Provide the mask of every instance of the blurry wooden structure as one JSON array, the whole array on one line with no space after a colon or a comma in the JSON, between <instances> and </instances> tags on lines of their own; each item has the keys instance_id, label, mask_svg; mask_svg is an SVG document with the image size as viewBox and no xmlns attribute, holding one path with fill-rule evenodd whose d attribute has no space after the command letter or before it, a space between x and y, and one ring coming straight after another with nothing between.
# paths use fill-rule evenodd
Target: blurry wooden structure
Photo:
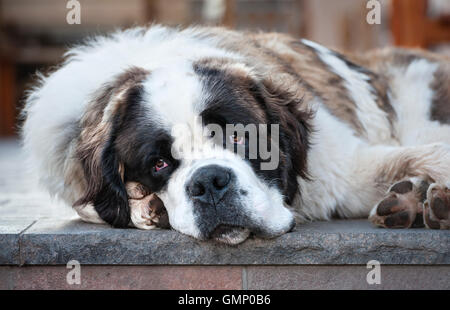
<instances>
[{"instance_id":1,"label":"blurry wooden structure","mask_svg":"<svg viewBox=\"0 0 450 310\"><path fill-rule=\"evenodd\" d=\"M244 0L225 0L225 12L220 24L233 29L273 31L288 33L297 37L301 37L305 35L306 26L305 23L306 0L287 0L283 1L263 0L254 1Z\"/></svg>"},{"instance_id":2,"label":"blurry wooden structure","mask_svg":"<svg viewBox=\"0 0 450 310\"><path fill-rule=\"evenodd\" d=\"M167 25L212 24L224 25L230 28L272 30L291 33L298 36L302 35L301 5L305 0L286 0L282 1L266 0L224 0L224 13L216 21L205 21L204 10L205 0L109 0L81 1L81 25L69 25L66 21L67 8L65 0L0 0L0 136L10 136L16 133L16 120L26 86L30 81L31 74L38 68L44 68L59 62L66 46L79 42L83 38L94 33L103 33L119 27L129 27L135 25L144 25L150 22L162 23Z\"/></svg>"},{"instance_id":3,"label":"blurry wooden structure","mask_svg":"<svg viewBox=\"0 0 450 310\"><path fill-rule=\"evenodd\" d=\"M427 10L428 0L392 0L392 4L391 27L395 45L407 47L420 47L425 48L439 43L450 42L450 16L429 17L427 14Z\"/></svg>"},{"instance_id":4,"label":"blurry wooden structure","mask_svg":"<svg viewBox=\"0 0 450 310\"><path fill-rule=\"evenodd\" d=\"M14 64L7 55L0 55L0 136L9 136L14 134L15 128L15 120L16 116L15 103L15 68Z\"/></svg>"},{"instance_id":5,"label":"blurry wooden structure","mask_svg":"<svg viewBox=\"0 0 450 310\"><path fill-rule=\"evenodd\" d=\"M109 0L81 1L81 25L69 25L66 20L67 9L65 0L0 0L0 136L11 136L17 133L17 120L23 95L23 91L36 69L56 64L60 61L66 46L76 43L89 34L109 31L117 27L128 27L137 24L144 24L151 20L151 5L154 0Z\"/></svg>"},{"instance_id":6,"label":"blurry wooden structure","mask_svg":"<svg viewBox=\"0 0 450 310\"><path fill-rule=\"evenodd\" d=\"M15 70L14 63L11 58L10 51L5 48L6 44L4 36L0 32L0 136L11 135L14 133L15 116L15 103L14 92L15 84Z\"/></svg>"}]
</instances>

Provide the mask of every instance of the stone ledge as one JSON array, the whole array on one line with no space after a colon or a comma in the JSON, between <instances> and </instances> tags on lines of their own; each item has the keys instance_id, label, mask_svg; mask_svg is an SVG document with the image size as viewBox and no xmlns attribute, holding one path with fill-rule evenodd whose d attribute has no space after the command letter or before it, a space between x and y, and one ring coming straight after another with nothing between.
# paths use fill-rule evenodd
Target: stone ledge
<instances>
[{"instance_id":1,"label":"stone ledge","mask_svg":"<svg viewBox=\"0 0 450 310\"><path fill-rule=\"evenodd\" d=\"M450 264L450 231L419 229L396 230L375 228L365 220L340 220L329 222L320 222L298 225L295 231L272 240L251 239L238 246L229 246L195 240L174 231L166 230L143 231L135 229L113 229L105 225L97 225L84 223L78 220L40 219L34 222L22 220L0 220L0 265L60 265L74 259L85 265L162 265L166 264L183 265L283 265L333 265L352 264L363 265L374 259L385 265L400 264Z\"/></svg>"}]
</instances>

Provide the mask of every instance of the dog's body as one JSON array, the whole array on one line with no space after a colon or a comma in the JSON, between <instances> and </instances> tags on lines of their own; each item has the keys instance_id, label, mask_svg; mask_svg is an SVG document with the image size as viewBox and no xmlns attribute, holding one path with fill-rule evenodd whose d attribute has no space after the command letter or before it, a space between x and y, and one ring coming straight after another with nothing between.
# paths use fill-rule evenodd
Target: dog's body
<instances>
[{"instance_id":1,"label":"dog's body","mask_svg":"<svg viewBox=\"0 0 450 310\"><path fill-rule=\"evenodd\" d=\"M427 227L448 229L450 201L450 62L448 58L422 52L392 49L357 55L342 55L310 41L294 39L286 35L241 33L217 28L192 28L180 31L153 25L150 29L134 29L93 40L87 45L72 49L62 67L47 77L32 91L27 101L26 120L23 130L25 148L44 185L75 208L83 219L93 222L106 222L122 228L130 223L139 228L153 228L147 204L133 203L153 191L161 198L168 211L170 223L174 229L201 239L212 238L230 243L241 243L251 232L264 237L273 237L289 231L294 221L327 220L334 216L345 218L367 217L372 209L371 220L381 227L410 227L418 224L424 209ZM180 152L178 147L187 141L187 137L174 135L173 128L181 123L194 131L209 124L218 124L223 128L228 124L279 124L279 163L275 169L260 169L267 158L238 158L235 149L248 148L247 136L239 137L233 133L233 150L214 148L214 138L192 142L202 151L195 157ZM136 186L142 186L144 194L130 194Z\"/></svg>"}]
</instances>

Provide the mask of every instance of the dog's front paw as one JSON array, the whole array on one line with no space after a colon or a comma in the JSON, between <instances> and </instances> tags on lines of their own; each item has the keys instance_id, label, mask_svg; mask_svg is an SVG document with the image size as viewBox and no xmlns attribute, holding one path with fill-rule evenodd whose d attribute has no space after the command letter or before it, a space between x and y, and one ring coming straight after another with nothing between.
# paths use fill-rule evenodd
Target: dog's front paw
<instances>
[{"instance_id":1,"label":"dog's front paw","mask_svg":"<svg viewBox=\"0 0 450 310\"><path fill-rule=\"evenodd\" d=\"M424 218L425 224L428 228L437 229L450 229L450 189L445 186L436 184L432 184L429 188L427 192L427 199L424 204Z\"/></svg>"},{"instance_id":2,"label":"dog's front paw","mask_svg":"<svg viewBox=\"0 0 450 310\"><path fill-rule=\"evenodd\" d=\"M423 226L422 209L422 196L420 188L416 187L410 180L406 180L397 183L392 186L386 196L375 206L370 214L369 219L372 223L378 226L388 228L408 228L413 226L418 227Z\"/></svg>"},{"instance_id":3,"label":"dog's front paw","mask_svg":"<svg viewBox=\"0 0 450 310\"><path fill-rule=\"evenodd\" d=\"M127 184L127 191L129 198L129 203L132 223L135 227L146 230L157 228L170 228L170 226L167 212L161 199L155 194L151 194L141 185L137 183L131 182Z\"/></svg>"}]
</instances>

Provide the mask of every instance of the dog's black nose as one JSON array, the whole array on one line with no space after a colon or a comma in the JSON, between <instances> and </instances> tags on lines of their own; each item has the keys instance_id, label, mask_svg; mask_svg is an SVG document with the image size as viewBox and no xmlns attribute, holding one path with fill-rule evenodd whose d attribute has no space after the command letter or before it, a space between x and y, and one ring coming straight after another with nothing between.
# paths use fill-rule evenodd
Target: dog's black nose
<instances>
[{"instance_id":1,"label":"dog's black nose","mask_svg":"<svg viewBox=\"0 0 450 310\"><path fill-rule=\"evenodd\" d=\"M232 174L230 169L216 165L208 165L200 168L193 174L187 188L188 194L193 200L197 200L209 204L216 204L221 200L228 190L231 183Z\"/></svg>"}]
</instances>

